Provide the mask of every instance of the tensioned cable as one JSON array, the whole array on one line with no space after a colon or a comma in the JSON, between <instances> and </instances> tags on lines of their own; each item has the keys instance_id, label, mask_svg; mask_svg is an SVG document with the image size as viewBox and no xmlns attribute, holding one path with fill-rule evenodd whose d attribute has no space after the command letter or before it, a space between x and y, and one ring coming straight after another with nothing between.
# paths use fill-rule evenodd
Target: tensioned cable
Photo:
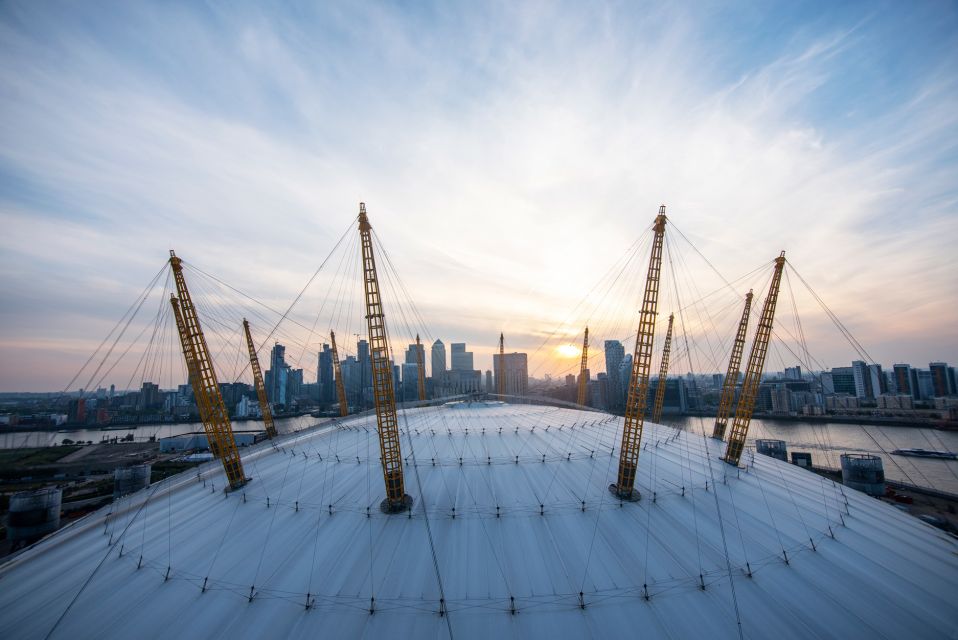
<instances>
[{"instance_id":1,"label":"tensioned cable","mask_svg":"<svg viewBox=\"0 0 958 640\"><path fill-rule=\"evenodd\" d=\"M136 519L135 515L127 524L124 528L121 534L112 545L108 545L108 549L104 555L78 591L47 633L45 637L48 640L73 606L83 592L89 585L96 574L110 555L114 547L123 537L132 524ZM157 483L154 487L150 494L137 511L137 515L146 505L155 493L157 489L163 483Z\"/></svg>"}]
</instances>

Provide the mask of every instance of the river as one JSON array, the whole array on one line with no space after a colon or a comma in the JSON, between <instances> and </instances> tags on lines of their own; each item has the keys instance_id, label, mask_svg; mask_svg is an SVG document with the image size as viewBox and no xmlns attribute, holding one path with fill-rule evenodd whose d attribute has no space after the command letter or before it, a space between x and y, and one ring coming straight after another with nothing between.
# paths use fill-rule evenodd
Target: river
<instances>
[{"instance_id":1,"label":"river","mask_svg":"<svg viewBox=\"0 0 958 640\"><path fill-rule=\"evenodd\" d=\"M789 455L794 451L811 453L813 465L840 469L840 456L843 452L876 454L882 459L885 475L889 479L958 494L958 461L909 457L890 454L893 450L903 448L920 448L931 450L958 452L958 432L915 427L883 426L823 422L781 421L755 418L751 421L747 446L754 446L754 439L766 438L786 441ZM663 416L662 423L711 434L714 418L705 418L682 416Z\"/></svg>"},{"instance_id":2,"label":"river","mask_svg":"<svg viewBox=\"0 0 958 640\"><path fill-rule=\"evenodd\" d=\"M814 465L840 469L840 454L847 452L875 454L882 458L886 476L890 479L958 494L958 461L919 458L891 455L891 451L901 448L919 448L943 451L958 451L958 432L914 427L884 426L757 419L752 419L749 435L749 446L757 438L767 438L787 441L788 451L811 452ZM138 426L128 429L98 430L93 429L0 433L0 448L42 447L60 444L64 439L99 442L105 437L123 438L132 432L135 442L147 441L152 435L158 439L186 433L204 431L201 423ZM663 416L663 423L690 429L695 432L711 434L713 419L682 416ZM318 424L321 420L307 415L275 420L279 433L290 433ZM236 423L233 428L238 431L263 430L262 422L253 420Z\"/></svg>"},{"instance_id":3,"label":"river","mask_svg":"<svg viewBox=\"0 0 958 640\"><path fill-rule=\"evenodd\" d=\"M43 447L61 444L64 440L101 442L103 438L114 438L122 439L132 433L135 442L147 442L152 436L157 439L195 432L204 432L202 422L188 423L135 426L104 430L100 429L64 429L56 431L25 431L0 433L0 449L31 447ZM278 432L283 434L301 430L320 423L323 419L306 415L283 418L276 418L275 423ZM262 431L266 429L261 420L249 420L232 423L234 431Z\"/></svg>"}]
</instances>

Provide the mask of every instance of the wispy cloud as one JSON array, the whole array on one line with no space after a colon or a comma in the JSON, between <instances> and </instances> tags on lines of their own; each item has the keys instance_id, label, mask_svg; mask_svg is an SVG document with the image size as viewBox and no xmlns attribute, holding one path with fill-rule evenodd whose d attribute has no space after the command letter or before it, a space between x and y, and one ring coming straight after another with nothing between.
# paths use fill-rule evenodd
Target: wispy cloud
<instances>
[{"instance_id":1,"label":"wispy cloud","mask_svg":"<svg viewBox=\"0 0 958 640\"><path fill-rule=\"evenodd\" d=\"M958 297L956 141L958 47L955 11L944 5L831 8L727 12L720 7L509 4L479 7L439 5L406 12L382 5L278 11L271 7L81 6L60 10L36 3L8 4L0 12L0 192L3 360L0 388L52 388L71 376L79 358L64 353L63 364L21 375L26 343L50 352L48 333L79 341L103 335L160 265L169 249L280 308L290 301L366 199L374 225L437 336L475 342L484 369L499 329L509 331L511 347L531 349L564 318L611 262L647 227L662 201L677 224L725 274L741 274L783 250L882 360L958 359ZM836 365L851 356L811 308L807 323L820 356ZM63 323L58 309L82 309L81 317Z\"/></svg>"}]
</instances>

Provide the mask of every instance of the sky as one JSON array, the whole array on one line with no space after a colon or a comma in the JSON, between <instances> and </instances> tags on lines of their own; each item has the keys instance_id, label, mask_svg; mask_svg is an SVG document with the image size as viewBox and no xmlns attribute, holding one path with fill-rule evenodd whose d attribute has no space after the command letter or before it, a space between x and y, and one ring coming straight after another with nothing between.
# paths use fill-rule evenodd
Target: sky
<instances>
[{"instance_id":1,"label":"sky","mask_svg":"<svg viewBox=\"0 0 958 640\"><path fill-rule=\"evenodd\" d=\"M687 240L688 279L707 292L713 274L697 252L729 280L768 262L781 251L879 364L958 360L958 6L952 2L294 3L69 3L0 1L0 391L62 390L175 248L188 262L279 310L287 307L353 222L361 200L432 339L470 344L478 368L488 369L500 330L507 334L507 349L541 355L544 338L572 342L587 319L575 309L612 265L646 234L661 203ZM795 298L809 350L825 366L847 365L857 355L813 301ZM613 292L615 324L627 327L636 315L627 298ZM561 375L576 359L571 349L566 367L547 358L529 366L537 374ZM632 283L644 279L644 255L624 275ZM325 294L320 286L312 295L312 309ZM715 333L731 333L730 319Z\"/></svg>"}]
</instances>

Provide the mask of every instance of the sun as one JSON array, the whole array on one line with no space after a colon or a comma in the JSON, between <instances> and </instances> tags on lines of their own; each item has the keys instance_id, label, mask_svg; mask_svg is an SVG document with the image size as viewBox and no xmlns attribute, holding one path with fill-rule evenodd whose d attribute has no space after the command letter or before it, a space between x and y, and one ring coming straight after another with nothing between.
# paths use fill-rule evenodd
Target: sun
<instances>
[{"instance_id":1,"label":"sun","mask_svg":"<svg viewBox=\"0 0 958 640\"><path fill-rule=\"evenodd\" d=\"M567 344L556 347L555 352L557 356L564 358L573 358L578 357L580 353L580 349L572 345Z\"/></svg>"}]
</instances>

